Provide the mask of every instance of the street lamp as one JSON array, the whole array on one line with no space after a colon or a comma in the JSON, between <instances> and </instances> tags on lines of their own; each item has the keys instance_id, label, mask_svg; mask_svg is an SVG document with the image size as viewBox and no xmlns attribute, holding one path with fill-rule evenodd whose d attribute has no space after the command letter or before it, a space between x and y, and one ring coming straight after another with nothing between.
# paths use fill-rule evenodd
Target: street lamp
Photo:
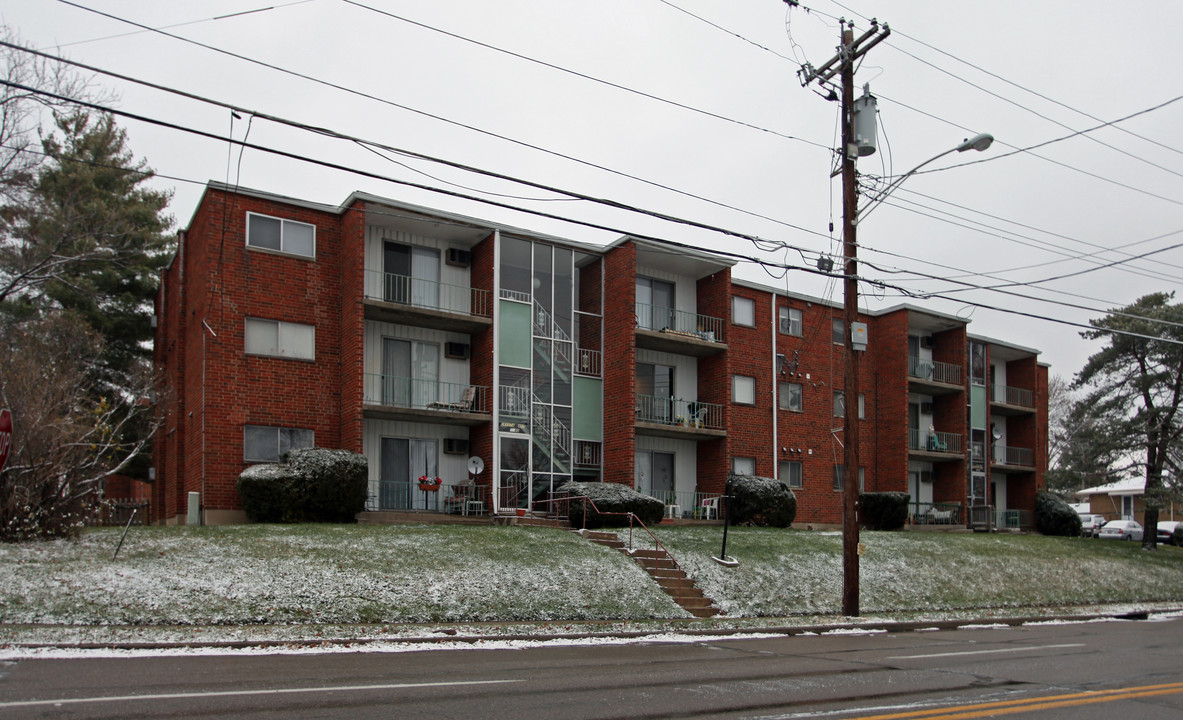
<instances>
[{"instance_id":1,"label":"street lamp","mask_svg":"<svg viewBox=\"0 0 1183 720\"><path fill-rule=\"evenodd\" d=\"M873 199L857 212L857 219L860 223L868 214L884 200L905 180L927 165L941 158L954 152L965 152L969 150L984 151L990 147L994 140L993 135L986 133L981 133L971 138L966 139L962 143L927 160L906 173L898 177Z\"/></svg>"},{"instance_id":2,"label":"street lamp","mask_svg":"<svg viewBox=\"0 0 1183 720\"><path fill-rule=\"evenodd\" d=\"M853 69L848 61L842 67L844 116L843 129L843 147L848 150L843 153L844 259L844 373L843 390L845 402L843 428L843 588L842 599L843 615L859 616L859 555L862 547L859 541L859 524L857 509L860 456L857 405L860 386L859 349L865 349L865 335L860 338L860 348L855 345L855 327L858 317L857 259L857 229L862 220L906 179L928 164L951 153L987 149L994 140L990 134L980 134L927 160L895 180L860 210L857 205L855 158L850 151L854 137L853 118L849 109L853 107ZM844 34L844 45L852 42Z\"/></svg>"}]
</instances>

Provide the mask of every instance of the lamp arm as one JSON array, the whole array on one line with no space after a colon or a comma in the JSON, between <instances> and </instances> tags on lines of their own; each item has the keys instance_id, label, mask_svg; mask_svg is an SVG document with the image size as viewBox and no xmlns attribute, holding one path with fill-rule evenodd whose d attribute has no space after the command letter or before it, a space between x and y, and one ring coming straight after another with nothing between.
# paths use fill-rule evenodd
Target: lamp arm
<instances>
[{"instance_id":1,"label":"lamp arm","mask_svg":"<svg viewBox=\"0 0 1183 720\"><path fill-rule=\"evenodd\" d=\"M905 180L927 165L943 157L959 150L960 149L956 147L945 151L925 161L898 178L888 185L886 189L865 205L863 209L858 211L856 215L856 221L860 222L877 207Z\"/></svg>"}]
</instances>

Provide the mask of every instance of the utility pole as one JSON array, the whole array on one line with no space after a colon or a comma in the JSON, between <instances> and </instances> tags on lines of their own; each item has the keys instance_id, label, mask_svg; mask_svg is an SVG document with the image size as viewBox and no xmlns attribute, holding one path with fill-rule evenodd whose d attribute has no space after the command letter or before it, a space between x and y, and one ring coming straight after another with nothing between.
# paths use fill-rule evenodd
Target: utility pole
<instances>
[{"instance_id":1,"label":"utility pole","mask_svg":"<svg viewBox=\"0 0 1183 720\"><path fill-rule=\"evenodd\" d=\"M806 64L799 73L804 86L816 79L824 86L837 73L841 79L842 145L840 149L843 184L844 311L844 340L843 503L843 576L842 613L847 616L859 616L859 530L858 507L860 458L858 404L860 384L859 357L855 347L855 331L858 318L857 251L857 185L855 162L859 154L854 127L854 66L856 61L891 33L886 23L881 30L876 20L871 20L871 29L855 40L853 33L853 23L842 22L841 44L836 55L816 70Z\"/></svg>"}]
</instances>

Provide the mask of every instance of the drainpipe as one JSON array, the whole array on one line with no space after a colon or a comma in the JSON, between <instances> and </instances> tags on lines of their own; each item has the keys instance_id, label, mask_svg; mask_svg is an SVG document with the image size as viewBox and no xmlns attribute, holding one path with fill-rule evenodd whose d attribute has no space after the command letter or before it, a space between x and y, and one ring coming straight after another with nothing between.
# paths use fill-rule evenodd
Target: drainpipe
<instances>
[{"instance_id":1,"label":"drainpipe","mask_svg":"<svg viewBox=\"0 0 1183 720\"><path fill-rule=\"evenodd\" d=\"M202 410L201 417L201 492L199 510L200 525L206 525L206 412L206 335L203 331L202 336L202 393L201 406ZM216 339L216 335L203 316L202 326L212 336Z\"/></svg>"}]
</instances>

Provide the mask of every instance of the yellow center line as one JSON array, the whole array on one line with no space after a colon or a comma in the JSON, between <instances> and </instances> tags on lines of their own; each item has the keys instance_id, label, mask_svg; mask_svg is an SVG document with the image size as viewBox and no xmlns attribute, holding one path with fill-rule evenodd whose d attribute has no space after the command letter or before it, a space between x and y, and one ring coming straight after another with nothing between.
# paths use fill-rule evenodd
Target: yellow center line
<instances>
[{"instance_id":1,"label":"yellow center line","mask_svg":"<svg viewBox=\"0 0 1183 720\"><path fill-rule=\"evenodd\" d=\"M1001 701L856 717L849 720L900 720L924 718L928 720L960 720L1059 708L1183 692L1183 682L1094 691L1006 701Z\"/></svg>"}]
</instances>

